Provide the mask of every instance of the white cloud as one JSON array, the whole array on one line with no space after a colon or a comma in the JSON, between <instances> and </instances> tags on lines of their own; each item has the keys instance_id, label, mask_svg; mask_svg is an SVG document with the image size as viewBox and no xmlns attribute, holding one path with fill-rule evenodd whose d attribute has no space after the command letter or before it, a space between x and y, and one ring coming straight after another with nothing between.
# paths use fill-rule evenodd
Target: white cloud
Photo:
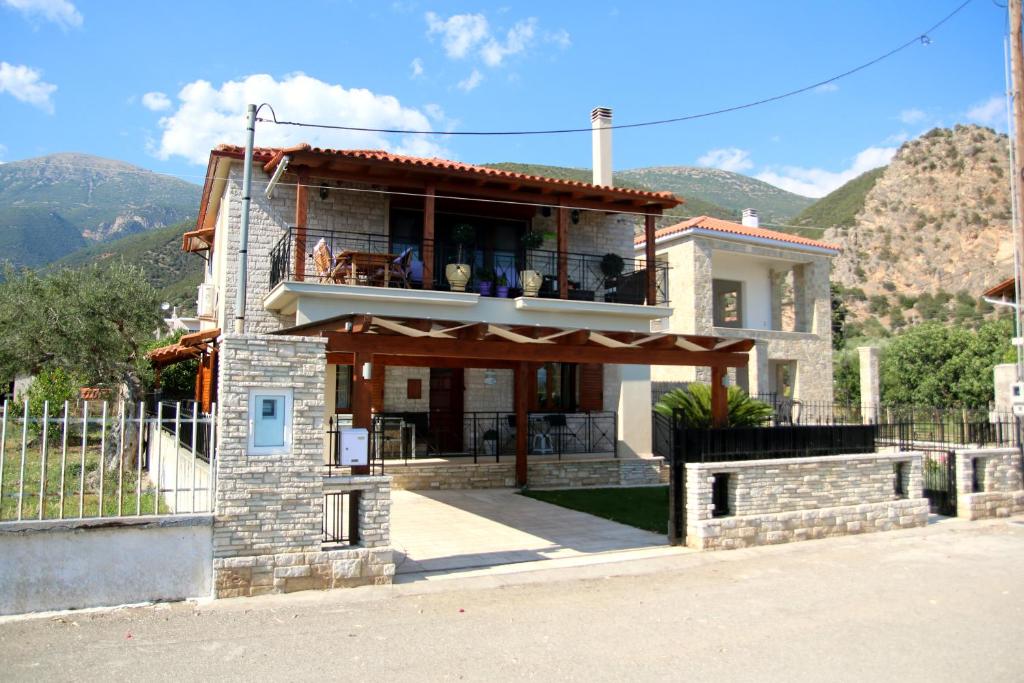
<instances>
[{"instance_id":1,"label":"white cloud","mask_svg":"<svg viewBox=\"0 0 1024 683\"><path fill-rule=\"evenodd\" d=\"M6 62L0 62L0 93L6 92L21 101L37 107L49 113L54 113L54 107L50 96L57 90L57 86L41 80L41 72L25 65L13 65Z\"/></svg>"},{"instance_id":2,"label":"white cloud","mask_svg":"<svg viewBox=\"0 0 1024 683\"><path fill-rule=\"evenodd\" d=\"M1006 122L1006 103L1003 95L995 95L984 101L976 104L969 108L966 113L966 117L971 121L985 125L996 126L1005 126Z\"/></svg>"},{"instance_id":3,"label":"white cloud","mask_svg":"<svg viewBox=\"0 0 1024 683\"><path fill-rule=\"evenodd\" d=\"M435 12L427 12L426 19L428 26L428 37L439 33L442 38L442 44L447 55L454 59L461 59L467 56L471 50L489 38L490 32L488 21L482 14L470 14L454 15L443 21Z\"/></svg>"},{"instance_id":4,"label":"white cloud","mask_svg":"<svg viewBox=\"0 0 1024 683\"><path fill-rule=\"evenodd\" d=\"M424 71L423 63L421 58L417 57L412 60L410 64L411 72L411 78L417 78L423 75Z\"/></svg>"},{"instance_id":5,"label":"white cloud","mask_svg":"<svg viewBox=\"0 0 1024 683\"><path fill-rule=\"evenodd\" d=\"M465 92L469 92L478 87L483 80L483 76L479 70L474 68L468 77L458 82L456 87Z\"/></svg>"},{"instance_id":6,"label":"white cloud","mask_svg":"<svg viewBox=\"0 0 1024 683\"><path fill-rule=\"evenodd\" d=\"M919 109L912 108L901 111L898 118L903 123L907 125L913 125L924 121L927 116L925 112Z\"/></svg>"},{"instance_id":7,"label":"white cloud","mask_svg":"<svg viewBox=\"0 0 1024 683\"><path fill-rule=\"evenodd\" d=\"M712 149L698 159L697 163L702 166L708 166L718 168L722 170L734 172L740 172L751 169L754 165L747 150L743 150L736 148L722 148L720 149Z\"/></svg>"},{"instance_id":8,"label":"white cloud","mask_svg":"<svg viewBox=\"0 0 1024 683\"><path fill-rule=\"evenodd\" d=\"M38 17L57 24L63 28L76 28L81 26L83 22L83 17L73 4L65 0L0 0L3 4L20 12L30 18Z\"/></svg>"},{"instance_id":9,"label":"white cloud","mask_svg":"<svg viewBox=\"0 0 1024 683\"><path fill-rule=\"evenodd\" d=\"M487 65L493 67L500 66L506 57L524 52L534 39L537 21L533 17L516 23L507 33L504 42L492 38L481 48L481 57Z\"/></svg>"},{"instance_id":10,"label":"white cloud","mask_svg":"<svg viewBox=\"0 0 1024 683\"><path fill-rule=\"evenodd\" d=\"M546 32L544 38L546 42L552 43L563 49L569 48L572 44L571 37L568 31L564 29L558 29L558 30Z\"/></svg>"},{"instance_id":11,"label":"white cloud","mask_svg":"<svg viewBox=\"0 0 1024 683\"><path fill-rule=\"evenodd\" d=\"M152 111L163 111L171 108L172 102L165 93L157 91L145 93L140 100L143 106Z\"/></svg>"},{"instance_id":12,"label":"white cloud","mask_svg":"<svg viewBox=\"0 0 1024 683\"><path fill-rule=\"evenodd\" d=\"M909 139L909 134L905 131L901 131L888 136L883 140L883 144L888 145L897 145L901 144Z\"/></svg>"},{"instance_id":13,"label":"white cloud","mask_svg":"<svg viewBox=\"0 0 1024 683\"><path fill-rule=\"evenodd\" d=\"M842 171L834 172L823 169L788 166L781 167L777 170L769 169L757 175L756 178L791 192L815 198L824 196L866 171L888 164L897 150L897 147L870 147L858 153L850 167Z\"/></svg>"},{"instance_id":14,"label":"white cloud","mask_svg":"<svg viewBox=\"0 0 1024 683\"><path fill-rule=\"evenodd\" d=\"M397 98L357 88L348 89L295 72L278 80L268 74L256 74L215 86L203 79L186 84L177 95L180 104L176 111L160 120L160 140L152 145L152 153L164 160L176 155L198 164L206 163L210 149L221 143L244 144L245 108L251 102L268 102L274 106L278 118L323 123L339 123L356 127L391 128L417 130L432 129L427 113L401 104ZM390 135L368 132L300 128L262 123L257 125L256 142L258 146L286 146L306 142L316 146L339 148L377 148L419 156L444 156L448 153L431 136L413 135Z\"/></svg>"},{"instance_id":15,"label":"white cloud","mask_svg":"<svg viewBox=\"0 0 1024 683\"><path fill-rule=\"evenodd\" d=\"M815 88L813 92L822 93L830 93L835 92L839 90L839 85L835 83L825 83Z\"/></svg>"}]
</instances>

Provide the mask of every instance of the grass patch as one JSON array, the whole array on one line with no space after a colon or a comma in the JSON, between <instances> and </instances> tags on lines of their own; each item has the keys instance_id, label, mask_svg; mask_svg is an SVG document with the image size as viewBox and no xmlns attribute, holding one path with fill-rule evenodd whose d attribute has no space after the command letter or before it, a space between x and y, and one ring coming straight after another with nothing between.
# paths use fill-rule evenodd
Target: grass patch
<instances>
[{"instance_id":1,"label":"grass patch","mask_svg":"<svg viewBox=\"0 0 1024 683\"><path fill-rule=\"evenodd\" d=\"M541 491L535 490L526 490L521 493L531 498L600 517L660 534L667 534L669 507L668 486L657 487L623 488L571 489Z\"/></svg>"}]
</instances>

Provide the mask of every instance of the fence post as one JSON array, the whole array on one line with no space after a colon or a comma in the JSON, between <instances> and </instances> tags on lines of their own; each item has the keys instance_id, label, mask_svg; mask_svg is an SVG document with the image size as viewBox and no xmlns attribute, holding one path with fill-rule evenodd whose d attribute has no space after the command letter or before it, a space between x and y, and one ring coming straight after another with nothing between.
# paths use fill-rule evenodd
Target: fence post
<instances>
[{"instance_id":1,"label":"fence post","mask_svg":"<svg viewBox=\"0 0 1024 683\"><path fill-rule=\"evenodd\" d=\"M0 423L0 500L2 500L3 480L3 475L5 464L5 456L6 438L8 411L9 404L6 398L3 403L3 410L2 423Z\"/></svg>"},{"instance_id":2,"label":"fence post","mask_svg":"<svg viewBox=\"0 0 1024 683\"><path fill-rule=\"evenodd\" d=\"M103 514L105 467L105 447L106 425L108 414L108 403L105 399L102 404L101 417L101 433L99 457L99 499L98 503L99 507L99 516L103 518Z\"/></svg>"},{"instance_id":3,"label":"fence post","mask_svg":"<svg viewBox=\"0 0 1024 683\"><path fill-rule=\"evenodd\" d=\"M163 403L162 400L157 402L155 433L156 447L156 491L154 499L154 514L159 514L161 497L161 477L163 465L162 454L162 442L163 438L162 431L162 411ZM149 457L150 471L152 471L154 459ZM150 439L151 444L154 439Z\"/></svg>"},{"instance_id":4,"label":"fence post","mask_svg":"<svg viewBox=\"0 0 1024 683\"><path fill-rule=\"evenodd\" d=\"M48 417L49 419L48 401L44 400L43 421L40 458L40 480L38 510L38 519L42 520L44 516L45 486L46 481L47 457Z\"/></svg>"},{"instance_id":5,"label":"fence post","mask_svg":"<svg viewBox=\"0 0 1024 683\"><path fill-rule=\"evenodd\" d=\"M19 522L22 518L22 509L24 486L26 459L27 430L29 418L29 404L26 398L23 404L23 418L22 441L20 465L20 475L18 493L18 499L17 519Z\"/></svg>"}]
</instances>

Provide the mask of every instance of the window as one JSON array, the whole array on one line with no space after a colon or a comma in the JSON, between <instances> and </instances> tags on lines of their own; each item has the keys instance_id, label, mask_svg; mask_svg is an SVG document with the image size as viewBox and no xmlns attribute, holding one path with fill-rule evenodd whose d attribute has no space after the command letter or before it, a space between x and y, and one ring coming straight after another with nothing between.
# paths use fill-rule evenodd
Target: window
<instances>
[{"instance_id":1,"label":"window","mask_svg":"<svg viewBox=\"0 0 1024 683\"><path fill-rule=\"evenodd\" d=\"M741 328L743 324L742 282L714 279L713 284L713 325L721 327Z\"/></svg>"},{"instance_id":2,"label":"window","mask_svg":"<svg viewBox=\"0 0 1024 683\"><path fill-rule=\"evenodd\" d=\"M537 394L536 409L542 411L562 411L569 412L577 409L577 368L576 364L554 363L545 363L538 368L536 377L537 385Z\"/></svg>"},{"instance_id":3,"label":"window","mask_svg":"<svg viewBox=\"0 0 1024 683\"><path fill-rule=\"evenodd\" d=\"M352 366L344 365L337 365L335 372L335 413L351 413Z\"/></svg>"},{"instance_id":4,"label":"window","mask_svg":"<svg viewBox=\"0 0 1024 683\"><path fill-rule=\"evenodd\" d=\"M292 405L293 393L292 389L252 389L249 393L249 428L248 451L249 455L269 455L286 454L290 451L292 440Z\"/></svg>"}]
</instances>

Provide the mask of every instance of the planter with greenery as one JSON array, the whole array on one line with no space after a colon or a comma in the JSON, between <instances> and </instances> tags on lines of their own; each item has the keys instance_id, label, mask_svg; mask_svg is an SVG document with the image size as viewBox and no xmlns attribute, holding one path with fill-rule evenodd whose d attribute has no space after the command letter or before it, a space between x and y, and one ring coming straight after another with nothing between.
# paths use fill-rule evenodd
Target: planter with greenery
<instances>
[{"instance_id":1,"label":"planter with greenery","mask_svg":"<svg viewBox=\"0 0 1024 683\"><path fill-rule=\"evenodd\" d=\"M619 277L622 273L625 266L623 258L617 254L613 253L607 253L602 258L600 264L600 268L604 277L605 301L614 302L617 300L617 290Z\"/></svg>"},{"instance_id":2,"label":"planter with greenery","mask_svg":"<svg viewBox=\"0 0 1024 683\"><path fill-rule=\"evenodd\" d=\"M486 267L476 268L475 278L477 289L481 296L491 296L494 283L494 273L492 269Z\"/></svg>"},{"instance_id":3,"label":"planter with greenery","mask_svg":"<svg viewBox=\"0 0 1024 683\"><path fill-rule=\"evenodd\" d=\"M459 224L452 227L451 238L458 246L458 256L456 262L447 264L445 274L452 291L463 292L471 276L471 266L463 261L463 250L474 242L475 236L475 228L468 224Z\"/></svg>"},{"instance_id":4,"label":"planter with greenery","mask_svg":"<svg viewBox=\"0 0 1024 683\"><path fill-rule=\"evenodd\" d=\"M503 273L497 277L496 284L496 296L499 298L507 298L509 293L508 281L506 275Z\"/></svg>"},{"instance_id":5,"label":"planter with greenery","mask_svg":"<svg viewBox=\"0 0 1024 683\"><path fill-rule=\"evenodd\" d=\"M700 429L712 427L711 406L711 387L707 384L691 384L684 389L676 389L667 393L655 404L654 409L657 413L671 418L677 411L683 427ZM728 389L728 427L763 425L773 414L771 406L748 396L743 390L731 385Z\"/></svg>"}]
</instances>

